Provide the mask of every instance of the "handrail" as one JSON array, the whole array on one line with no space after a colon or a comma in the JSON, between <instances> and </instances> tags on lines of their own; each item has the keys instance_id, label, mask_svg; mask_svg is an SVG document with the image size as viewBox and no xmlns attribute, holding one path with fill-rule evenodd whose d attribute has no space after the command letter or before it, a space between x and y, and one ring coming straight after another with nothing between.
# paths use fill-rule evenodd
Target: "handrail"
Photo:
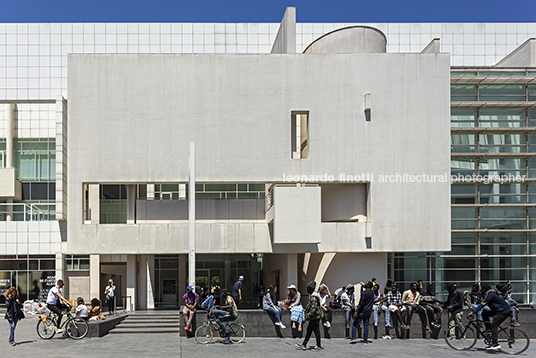
<instances>
[{"instance_id":1,"label":"handrail","mask_svg":"<svg viewBox=\"0 0 536 358\"><path fill-rule=\"evenodd\" d=\"M0 203L0 207L10 207L13 209L0 212L0 214L5 214L9 215L22 214L24 219L22 221L41 221L48 213L36 206L40 204L30 203L32 204L24 203ZM24 210L18 211L14 210L14 207L18 207L22 206ZM34 210L35 212L35 220L34 219ZM27 220L27 215L30 218ZM49 213L52 215L54 213ZM16 221L18 220L13 220Z\"/></svg>"}]
</instances>

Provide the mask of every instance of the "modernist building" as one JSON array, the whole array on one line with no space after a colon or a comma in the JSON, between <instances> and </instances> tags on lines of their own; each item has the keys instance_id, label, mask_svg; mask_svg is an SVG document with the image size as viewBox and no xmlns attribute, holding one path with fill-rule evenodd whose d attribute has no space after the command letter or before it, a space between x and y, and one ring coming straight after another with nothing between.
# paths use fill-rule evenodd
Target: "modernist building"
<instances>
[{"instance_id":1,"label":"modernist building","mask_svg":"<svg viewBox=\"0 0 536 358\"><path fill-rule=\"evenodd\" d=\"M439 292L445 282L459 281L463 288L475 282L513 281L516 298L532 301L534 273L530 269L536 247L532 234L533 170L536 82L535 24L296 24L294 8L288 8L281 24L130 23L0 24L1 171L0 175L0 290L16 284L25 299L39 298L58 277L67 281L67 296L101 297L108 277L114 278L128 308L176 307L188 279L188 162L192 140L196 147L196 283L202 286L229 287L243 274L245 305L256 306L258 284L285 286L296 282L301 289L309 279L325 282L332 288L376 277L381 284L390 276L404 285L418 278L436 283ZM451 172L476 176L451 181ZM522 182L501 175L526 175ZM477 175L498 175L492 181Z\"/></svg>"}]
</instances>

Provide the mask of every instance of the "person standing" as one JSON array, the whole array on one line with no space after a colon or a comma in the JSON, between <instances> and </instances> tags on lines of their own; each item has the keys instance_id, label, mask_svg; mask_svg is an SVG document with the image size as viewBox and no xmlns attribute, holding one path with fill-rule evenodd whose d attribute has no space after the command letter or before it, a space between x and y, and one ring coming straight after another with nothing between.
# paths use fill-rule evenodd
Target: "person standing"
<instances>
[{"instance_id":1,"label":"person standing","mask_svg":"<svg viewBox=\"0 0 536 358\"><path fill-rule=\"evenodd\" d=\"M231 295L237 305L242 299L242 290L244 277L243 276L239 276L238 280L234 285L232 291L232 295Z\"/></svg>"},{"instance_id":2,"label":"person standing","mask_svg":"<svg viewBox=\"0 0 536 358\"><path fill-rule=\"evenodd\" d=\"M109 282L109 283L105 290L106 300L107 298L108 310L108 316L113 316L114 312L115 298L115 291L116 287L114 284L112 279L110 277Z\"/></svg>"},{"instance_id":3,"label":"person standing","mask_svg":"<svg viewBox=\"0 0 536 358\"><path fill-rule=\"evenodd\" d=\"M444 307L448 310L448 325L449 329L448 333L449 337L455 337L455 325L460 325L461 323L463 312L463 296L462 292L458 291L455 285L451 284L447 284L446 287L448 294L447 300Z\"/></svg>"},{"instance_id":4,"label":"person standing","mask_svg":"<svg viewBox=\"0 0 536 358\"><path fill-rule=\"evenodd\" d=\"M11 287L6 291L4 295L6 299L6 310L5 319L7 319L10 325L9 342L12 346L16 346L15 337L15 329L18 322L25 317L22 309L22 305L18 296L18 292L15 287Z\"/></svg>"},{"instance_id":5,"label":"person standing","mask_svg":"<svg viewBox=\"0 0 536 358\"><path fill-rule=\"evenodd\" d=\"M316 345L312 350L318 351L322 350L321 342L320 329L319 323L322 318L324 314L324 310L320 307L320 297L318 293L314 292L316 287L316 282L312 281L307 284L306 288L309 295L309 301L305 309L305 319L310 323L308 323L306 335L304 340L302 344L297 343L296 347L306 351L307 347L307 344L313 332L315 333Z\"/></svg>"},{"instance_id":6,"label":"person standing","mask_svg":"<svg viewBox=\"0 0 536 358\"><path fill-rule=\"evenodd\" d=\"M187 292L183 296L185 304L183 311L185 326L185 331L192 331L191 322L195 314L197 304L199 295L194 291L195 287L191 285L187 287Z\"/></svg>"},{"instance_id":7,"label":"person standing","mask_svg":"<svg viewBox=\"0 0 536 358\"><path fill-rule=\"evenodd\" d=\"M484 298L483 302L478 305L469 315L470 316L480 311L486 305L490 307L490 310L482 312L482 314L486 327L491 330L492 341L490 345L485 348L489 350L498 350L502 348L498 343L498 328L502 322L503 322L510 316L511 312L510 305L501 297L497 293L493 292L489 285L482 285L481 293ZM492 317L491 322L488 320Z\"/></svg>"},{"instance_id":8,"label":"person standing","mask_svg":"<svg viewBox=\"0 0 536 358\"><path fill-rule=\"evenodd\" d=\"M332 310L329 306L327 302L327 299L332 297L328 286L324 284L321 284L319 288L318 293L320 297L320 302L321 306L324 311L323 324L325 327L329 328L331 327L332 317ZM326 330L325 338L329 338L329 335Z\"/></svg>"},{"instance_id":9,"label":"person standing","mask_svg":"<svg viewBox=\"0 0 536 358\"><path fill-rule=\"evenodd\" d=\"M358 306L356 308L354 315L354 320L352 330L352 337L351 344L355 344L357 341L356 339L357 327L362 321L364 326L363 337L363 343L366 345L372 343L368 338L369 325L370 317L373 311L374 298L374 294L372 290L373 284L371 280L364 285L365 289L361 294Z\"/></svg>"},{"instance_id":10,"label":"person standing","mask_svg":"<svg viewBox=\"0 0 536 358\"><path fill-rule=\"evenodd\" d=\"M345 289L341 296L341 304L343 309L345 313L345 337L350 340L350 327L352 310L354 309L355 301L354 287L352 284L348 284Z\"/></svg>"}]
</instances>

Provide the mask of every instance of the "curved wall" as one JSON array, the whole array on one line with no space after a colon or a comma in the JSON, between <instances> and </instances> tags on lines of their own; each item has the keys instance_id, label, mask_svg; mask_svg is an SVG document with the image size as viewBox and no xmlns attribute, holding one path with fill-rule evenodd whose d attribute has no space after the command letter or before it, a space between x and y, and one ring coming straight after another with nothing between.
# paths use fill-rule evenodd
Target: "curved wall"
<instances>
[{"instance_id":1,"label":"curved wall","mask_svg":"<svg viewBox=\"0 0 536 358\"><path fill-rule=\"evenodd\" d=\"M303 53L311 54L328 53L332 54L341 53L385 53L387 40L385 35L379 30L371 27L359 26L353 26L340 29L331 32L324 35L313 42L305 49Z\"/></svg>"}]
</instances>

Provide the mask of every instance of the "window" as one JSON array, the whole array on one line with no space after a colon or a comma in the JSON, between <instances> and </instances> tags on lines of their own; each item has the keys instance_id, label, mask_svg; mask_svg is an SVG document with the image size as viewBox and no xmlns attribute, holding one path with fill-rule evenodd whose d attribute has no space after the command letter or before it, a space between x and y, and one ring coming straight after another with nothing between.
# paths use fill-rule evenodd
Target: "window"
<instances>
[{"instance_id":1,"label":"window","mask_svg":"<svg viewBox=\"0 0 536 358\"><path fill-rule=\"evenodd\" d=\"M304 159L308 158L309 154L308 138L309 138L308 120L309 114L308 112L293 112L291 116L291 159Z\"/></svg>"}]
</instances>

